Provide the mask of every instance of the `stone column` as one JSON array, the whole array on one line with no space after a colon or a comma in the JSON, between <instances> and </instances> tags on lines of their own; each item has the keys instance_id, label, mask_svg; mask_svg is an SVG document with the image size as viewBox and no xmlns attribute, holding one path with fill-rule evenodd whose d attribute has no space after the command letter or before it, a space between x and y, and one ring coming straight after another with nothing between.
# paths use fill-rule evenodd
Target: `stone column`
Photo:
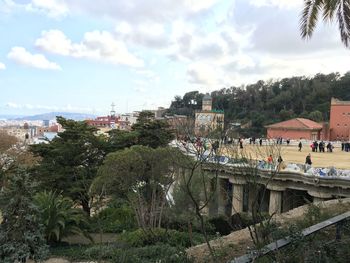
<instances>
[{"instance_id":1,"label":"stone column","mask_svg":"<svg viewBox=\"0 0 350 263\"><path fill-rule=\"evenodd\" d=\"M233 186L232 203L232 214L239 213L243 212L243 185L239 184L234 184Z\"/></svg>"},{"instance_id":2,"label":"stone column","mask_svg":"<svg viewBox=\"0 0 350 263\"><path fill-rule=\"evenodd\" d=\"M287 189L278 183L272 183L267 186L268 187L266 188L270 190L269 211L269 213L270 215L274 213L279 214L282 212L282 200L283 192Z\"/></svg>"},{"instance_id":3,"label":"stone column","mask_svg":"<svg viewBox=\"0 0 350 263\"><path fill-rule=\"evenodd\" d=\"M241 181L240 181L234 178L231 178L229 179L232 184L232 215L234 214L243 212L243 196L244 188L243 190L244 184L247 182Z\"/></svg>"},{"instance_id":4,"label":"stone column","mask_svg":"<svg viewBox=\"0 0 350 263\"><path fill-rule=\"evenodd\" d=\"M313 203L317 203L325 201L332 198L332 194L331 196L330 194L319 191L308 191L308 195L309 193L313 198Z\"/></svg>"},{"instance_id":5,"label":"stone column","mask_svg":"<svg viewBox=\"0 0 350 263\"><path fill-rule=\"evenodd\" d=\"M270 215L274 213L280 214L282 211L282 193L284 193L280 191L270 190L270 194L269 209L269 213Z\"/></svg>"},{"instance_id":6,"label":"stone column","mask_svg":"<svg viewBox=\"0 0 350 263\"><path fill-rule=\"evenodd\" d=\"M226 210L227 198L227 179L219 178L218 177L217 188L218 206L218 215L225 215Z\"/></svg>"}]
</instances>

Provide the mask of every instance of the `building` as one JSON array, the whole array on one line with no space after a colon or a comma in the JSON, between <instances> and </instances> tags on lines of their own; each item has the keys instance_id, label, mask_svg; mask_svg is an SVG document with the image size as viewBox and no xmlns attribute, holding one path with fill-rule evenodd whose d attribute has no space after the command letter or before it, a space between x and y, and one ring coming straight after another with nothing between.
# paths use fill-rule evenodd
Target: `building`
<instances>
[{"instance_id":1,"label":"building","mask_svg":"<svg viewBox=\"0 0 350 263\"><path fill-rule=\"evenodd\" d=\"M219 128L223 129L224 127L224 111L222 110L218 110L212 109L212 97L208 94L207 94L203 97L202 106L202 110L195 113L195 132L197 133L202 132L206 132L215 130Z\"/></svg>"},{"instance_id":2,"label":"building","mask_svg":"<svg viewBox=\"0 0 350 263\"><path fill-rule=\"evenodd\" d=\"M344 141L342 140L349 141L350 139L350 101L343 101L333 98L332 97L331 104L330 112L329 135L329 139L333 141L337 140L340 141Z\"/></svg>"},{"instance_id":3,"label":"building","mask_svg":"<svg viewBox=\"0 0 350 263\"><path fill-rule=\"evenodd\" d=\"M324 136L326 136L326 132L323 125L315 122L311 120L302 118L293 119L265 126L267 129L267 138L275 138L294 139L299 140L297 139L318 140L323 140L328 139Z\"/></svg>"}]
</instances>

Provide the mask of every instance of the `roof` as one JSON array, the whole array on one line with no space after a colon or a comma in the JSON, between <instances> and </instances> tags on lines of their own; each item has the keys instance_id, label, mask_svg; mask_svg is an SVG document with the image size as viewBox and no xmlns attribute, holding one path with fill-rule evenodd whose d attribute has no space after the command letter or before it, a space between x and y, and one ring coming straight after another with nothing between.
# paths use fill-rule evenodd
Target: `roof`
<instances>
[{"instance_id":1,"label":"roof","mask_svg":"<svg viewBox=\"0 0 350 263\"><path fill-rule=\"evenodd\" d=\"M203 100L212 100L212 97L208 94L210 93L206 93L203 98Z\"/></svg>"},{"instance_id":2,"label":"roof","mask_svg":"<svg viewBox=\"0 0 350 263\"><path fill-rule=\"evenodd\" d=\"M314 130L318 130L322 129L322 125L311 120L303 118L297 118L293 119L277 123L266 126L264 127L268 128L279 129L281 128L286 129L291 129Z\"/></svg>"}]
</instances>

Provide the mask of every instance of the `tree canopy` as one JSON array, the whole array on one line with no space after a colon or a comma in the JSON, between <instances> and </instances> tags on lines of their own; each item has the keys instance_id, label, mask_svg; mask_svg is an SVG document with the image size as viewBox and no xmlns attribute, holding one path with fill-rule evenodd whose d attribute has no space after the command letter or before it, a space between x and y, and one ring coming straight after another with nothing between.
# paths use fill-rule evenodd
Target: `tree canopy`
<instances>
[{"instance_id":1,"label":"tree canopy","mask_svg":"<svg viewBox=\"0 0 350 263\"><path fill-rule=\"evenodd\" d=\"M336 73L326 74L318 74L311 78L303 77L294 77L271 81L260 81L246 86L225 88L218 90L212 92L213 104L213 109L225 110L225 126L230 129L230 123L234 123L238 122L242 124L251 123L251 128L241 131L244 135L251 136L260 136L265 133L264 126L273 123L296 117L302 117L325 121L329 120L329 114L331 98L334 97L343 100L350 100L350 72L343 75ZM194 110L199 109L198 104L185 104L189 95L198 94L194 97L199 98L198 92L188 92L183 97L177 96L170 106L169 113L177 114L181 114L185 113L189 116L194 116Z\"/></svg>"},{"instance_id":2,"label":"tree canopy","mask_svg":"<svg viewBox=\"0 0 350 263\"><path fill-rule=\"evenodd\" d=\"M89 189L92 181L95 177L99 166L102 162L105 155L105 140L94 133L98 130L84 122L79 122L59 117L57 119L58 123L62 125L64 131L59 133L50 143L44 144L32 145L31 150L35 155L41 157L40 165L36 169L37 176L43 187L49 190L54 189L59 191L73 200L81 204L85 212L90 213L90 202Z\"/></svg>"}]
</instances>

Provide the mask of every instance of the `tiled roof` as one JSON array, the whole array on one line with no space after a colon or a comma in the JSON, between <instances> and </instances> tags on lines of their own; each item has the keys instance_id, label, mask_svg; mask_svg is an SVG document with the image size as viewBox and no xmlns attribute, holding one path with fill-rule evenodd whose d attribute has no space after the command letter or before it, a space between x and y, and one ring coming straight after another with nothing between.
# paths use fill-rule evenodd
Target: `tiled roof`
<instances>
[{"instance_id":1,"label":"tiled roof","mask_svg":"<svg viewBox=\"0 0 350 263\"><path fill-rule=\"evenodd\" d=\"M303 118L297 118L293 119L277 123L266 126L266 128L281 128L298 129L315 130L322 129L322 125L311 120Z\"/></svg>"}]
</instances>

